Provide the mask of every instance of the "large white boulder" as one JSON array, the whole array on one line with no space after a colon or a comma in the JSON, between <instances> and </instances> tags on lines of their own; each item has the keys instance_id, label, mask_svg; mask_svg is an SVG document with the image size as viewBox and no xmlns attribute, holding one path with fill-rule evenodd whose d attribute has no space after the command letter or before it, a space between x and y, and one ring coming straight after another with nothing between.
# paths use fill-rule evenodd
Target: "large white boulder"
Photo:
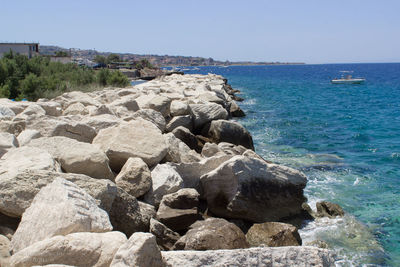
<instances>
[{"instance_id":1,"label":"large white boulder","mask_svg":"<svg viewBox=\"0 0 400 267\"><path fill-rule=\"evenodd\" d=\"M165 160L169 162L182 163L199 162L202 158L200 154L199 154L195 151L189 148L184 142L179 139L172 133L169 133L164 135L168 150Z\"/></svg>"},{"instance_id":2,"label":"large white boulder","mask_svg":"<svg viewBox=\"0 0 400 267\"><path fill-rule=\"evenodd\" d=\"M299 266L311 266L330 267L335 265L333 253L328 250L312 247L293 247L261 247L245 249L221 250L193 251L161 251L166 267L185 267L189 266L194 267L232 266L251 267L255 266L262 267L268 267L272 266L276 267Z\"/></svg>"},{"instance_id":3,"label":"large white boulder","mask_svg":"<svg viewBox=\"0 0 400 267\"><path fill-rule=\"evenodd\" d=\"M48 151L53 157L59 161L63 170L67 172L84 174L94 178L105 179L113 179L114 175L109 166L109 160L105 153L95 146L91 144L77 141L76 140L60 136L53 137L44 137L32 140L28 145L30 147L39 147Z\"/></svg>"},{"instance_id":4,"label":"large white boulder","mask_svg":"<svg viewBox=\"0 0 400 267\"><path fill-rule=\"evenodd\" d=\"M39 131L31 129L26 129L19 134L17 138L20 145L21 146L23 146L29 143L32 140L41 137L41 135Z\"/></svg>"},{"instance_id":5,"label":"large white boulder","mask_svg":"<svg viewBox=\"0 0 400 267\"><path fill-rule=\"evenodd\" d=\"M0 118L5 117L14 117L15 115L14 111L12 110L8 107L4 105L0 105Z\"/></svg>"},{"instance_id":6,"label":"large white boulder","mask_svg":"<svg viewBox=\"0 0 400 267\"><path fill-rule=\"evenodd\" d=\"M184 184L181 177L171 165L167 164L159 164L151 171L152 183L152 187L149 192L147 192L144 198L146 202L157 207L160 203L163 196L167 194L173 193L184 187L183 186Z\"/></svg>"},{"instance_id":7,"label":"large white boulder","mask_svg":"<svg viewBox=\"0 0 400 267\"><path fill-rule=\"evenodd\" d=\"M45 170L21 170L13 175L5 174L0 175L0 212L9 216L16 217L21 217L23 213L31 204L35 196L40 190L42 188L49 184L59 177L74 183L84 190L95 199L100 208L109 211L117 193L116 185L108 179L95 179L82 174L63 173Z\"/></svg>"},{"instance_id":8,"label":"large white boulder","mask_svg":"<svg viewBox=\"0 0 400 267\"><path fill-rule=\"evenodd\" d=\"M32 147L25 147L27 146L10 149L6 154L4 154L0 160L0 174L5 174L12 175L20 171L29 169L30 170L41 170L60 171L60 164L45 150L40 148Z\"/></svg>"},{"instance_id":9,"label":"large white boulder","mask_svg":"<svg viewBox=\"0 0 400 267\"><path fill-rule=\"evenodd\" d=\"M141 119L137 119L126 123L122 123L117 126L101 130L93 141L94 145L98 146L101 150L105 152L110 160L110 166L114 171L119 172L129 157L140 157L148 166L153 166L160 162L164 158L167 153L167 147L163 136L160 130L151 122Z\"/></svg>"},{"instance_id":10,"label":"large white boulder","mask_svg":"<svg viewBox=\"0 0 400 267\"><path fill-rule=\"evenodd\" d=\"M10 265L16 267L23 267L37 265L57 264L81 267L91 266L98 267L108 267L119 247L126 243L127 239L123 233L114 231L105 233L89 233L85 232L79 233L74 233L64 236L57 236L37 242L13 255L10 259Z\"/></svg>"},{"instance_id":11,"label":"large white boulder","mask_svg":"<svg viewBox=\"0 0 400 267\"><path fill-rule=\"evenodd\" d=\"M243 219L255 222L276 221L286 217L300 214L302 211L302 205L306 200L303 191L307 182L306 176L302 173L291 168L275 164L269 163L259 159L242 156L236 156L220 165L214 170L204 175L200 178L203 191L203 196L207 201L210 211L214 214L221 217Z\"/></svg>"},{"instance_id":12,"label":"large white boulder","mask_svg":"<svg viewBox=\"0 0 400 267\"><path fill-rule=\"evenodd\" d=\"M214 120L223 119L227 119L228 117L228 113L221 105L214 103L209 103L207 104L193 104L189 105L190 111L193 118L194 126L196 128L200 128L205 125L205 124Z\"/></svg>"},{"instance_id":13,"label":"large white boulder","mask_svg":"<svg viewBox=\"0 0 400 267\"><path fill-rule=\"evenodd\" d=\"M0 158L8 151L12 148L14 148L19 147L19 143L16 137L12 134L4 132L0 132Z\"/></svg>"},{"instance_id":14,"label":"large white boulder","mask_svg":"<svg viewBox=\"0 0 400 267\"><path fill-rule=\"evenodd\" d=\"M157 111L161 113L164 117L168 117L170 114L170 107L171 101L172 100L167 97L159 95L154 94L151 94L147 95L143 95L137 98L136 99L137 102L141 110L142 109L152 109Z\"/></svg>"},{"instance_id":15,"label":"large white boulder","mask_svg":"<svg viewBox=\"0 0 400 267\"><path fill-rule=\"evenodd\" d=\"M56 178L52 183L42 188L33 200L29 208L25 210L20 223L11 241L11 250L15 253L39 241L59 235L65 235L76 232L105 232L113 230L106 212L98 207L95 199L78 186L73 183L61 178Z\"/></svg>"},{"instance_id":16,"label":"large white boulder","mask_svg":"<svg viewBox=\"0 0 400 267\"><path fill-rule=\"evenodd\" d=\"M172 116L176 116L187 115L189 114L189 109L187 104L181 101L177 100L173 100L170 105L170 112Z\"/></svg>"},{"instance_id":17,"label":"large white boulder","mask_svg":"<svg viewBox=\"0 0 400 267\"><path fill-rule=\"evenodd\" d=\"M151 187L152 181L151 177L151 173L146 163L140 158L134 158L132 157L127 160L117 177L115 179L115 183L129 194L135 197L139 197L143 195L148 192Z\"/></svg>"},{"instance_id":18,"label":"large white boulder","mask_svg":"<svg viewBox=\"0 0 400 267\"><path fill-rule=\"evenodd\" d=\"M141 118L149 121L156 125L162 132L164 132L166 127L166 123L165 119L161 113L155 110L151 109L141 109L132 114L132 117L133 119L137 118Z\"/></svg>"},{"instance_id":19,"label":"large white boulder","mask_svg":"<svg viewBox=\"0 0 400 267\"><path fill-rule=\"evenodd\" d=\"M157 245L155 236L149 233L136 232L132 235L127 242L120 247L116 253L111 263L110 267L129 267L133 266L138 267L164 267L164 263L162 259L161 253Z\"/></svg>"}]
</instances>

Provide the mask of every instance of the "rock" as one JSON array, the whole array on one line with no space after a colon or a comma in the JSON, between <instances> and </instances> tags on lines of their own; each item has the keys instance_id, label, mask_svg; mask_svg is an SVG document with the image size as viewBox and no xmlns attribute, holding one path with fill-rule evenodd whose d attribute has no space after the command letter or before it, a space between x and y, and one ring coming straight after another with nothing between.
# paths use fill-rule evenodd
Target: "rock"
<instances>
[{"instance_id":1,"label":"rock","mask_svg":"<svg viewBox=\"0 0 400 267\"><path fill-rule=\"evenodd\" d=\"M226 154L217 144L208 142L206 143L205 143L202 149L201 155L205 157L211 157L217 155L224 155Z\"/></svg>"},{"instance_id":2,"label":"rock","mask_svg":"<svg viewBox=\"0 0 400 267\"><path fill-rule=\"evenodd\" d=\"M230 249L248 248L249 246L246 240L246 237L239 227L223 219L217 218L209 218L203 221L198 221L191 225L189 232L175 243L175 249L184 250L207 250Z\"/></svg>"},{"instance_id":3,"label":"rock","mask_svg":"<svg viewBox=\"0 0 400 267\"><path fill-rule=\"evenodd\" d=\"M5 117L14 117L16 114L9 108L3 105L0 105L0 118Z\"/></svg>"},{"instance_id":4,"label":"rock","mask_svg":"<svg viewBox=\"0 0 400 267\"><path fill-rule=\"evenodd\" d=\"M232 100L230 103L230 114L234 117L244 117L245 115L245 114L242 109L238 106L236 102Z\"/></svg>"},{"instance_id":5,"label":"rock","mask_svg":"<svg viewBox=\"0 0 400 267\"><path fill-rule=\"evenodd\" d=\"M344 212L342 208L337 204L326 201L321 201L323 202L317 202L316 204L317 212L317 216L320 217L326 217L333 218L337 216L344 216Z\"/></svg>"},{"instance_id":6,"label":"rock","mask_svg":"<svg viewBox=\"0 0 400 267\"><path fill-rule=\"evenodd\" d=\"M29 143L31 140L36 139L41 137L41 135L39 131L30 129L27 129L23 131L18 135L18 141L21 147Z\"/></svg>"},{"instance_id":7,"label":"rock","mask_svg":"<svg viewBox=\"0 0 400 267\"><path fill-rule=\"evenodd\" d=\"M145 163L149 166L153 166L160 162L164 158L167 153L167 147L163 136L158 128L152 123L142 119L138 119L126 123L122 123L117 126L101 130L93 141L93 143L102 149L107 155L110 160L110 166L114 171L118 172L130 157L137 157L142 158Z\"/></svg>"},{"instance_id":8,"label":"rock","mask_svg":"<svg viewBox=\"0 0 400 267\"><path fill-rule=\"evenodd\" d=\"M88 94L80 91L72 91L74 92L70 92L64 93L64 94L53 99L53 101L60 103L64 109L68 107L70 105L76 103L80 103L84 105L85 106L98 106L101 104Z\"/></svg>"},{"instance_id":9,"label":"rock","mask_svg":"<svg viewBox=\"0 0 400 267\"><path fill-rule=\"evenodd\" d=\"M120 97L118 98L108 105L108 107L110 107L112 109L116 107L123 107L127 109L129 111L134 112L139 110L139 107L137 102L135 98L137 97L134 95L125 95L127 96Z\"/></svg>"},{"instance_id":10,"label":"rock","mask_svg":"<svg viewBox=\"0 0 400 267\"><path fill-rule=\"evenodd\" d=\"M250 245L254 247L264 245L269 247L292 246L301 246L302 241L298 232L297 228L292 225L284 223L276 222L265 222L267 223L255 224L249 229L246 235L247 240Z\"/></svg>"},{"instance_id":11,"label":"rock","mask_svg":"<svg viewBox=\"0 0 400 267\"><path fill-rule=\"evenodd\" d=\"M164 135L168 150L167 154L164 160L168 162L172 162L179 163L183 162L186 163L193 162L197 162L201 160L202 158L198 153L193 150L192 150L183 142L179 139L173 134L169 133Z\"/></svg>"},{"instance_id":12,"label":"rock","mask_svg":"<svg viewBox=\"0 0 400 267\"><path fill-rule=\"evenodd\" d=\"M11 239L17 228L20 222L20 220L21 219L17 218L10 217L0 212L0 235L4 235L5 236L9 239Z\"/></svg>"},{"instance_id":13,"label":"rock","mask_svg":"<svg viewBox=\"0 0 400 267\"><path fill-rule=\"evenodd\" d=\"M159 112L152 109L142 109L138 111L134 113L133 113L132 117L135 118L141 118L143 119L151 122L159 128L161 132L164 132L166 128L166 122L162 114Z\"/></svg>"},{"instance_id":14,"label":"rock","mask_svg":"<svg viewBox=\"0 0 400 267\"><path fill-rule=\"evenodd\" d=\"M78 102L79 103L74 103L70 105L64 110L62 114L63 116L72 115L87 115L89 112L83 104Z\"/></svg>"},{"instance_id":15,"label":"rock","mask_svg":"<svg viewBox=\"0 0 400 267\"><path fill-rule=\"evenodd\" d=\"M219 144L218 142L218 147L227 155L241 155L247 151L248 149L241 145L235 145L231 143L225 142L220 142ZM250 151L252 151L251 149Z\"/></svg>"},{"instance_id":16,"label":"rock","mask_svg":"<svg viewBox=\"0 0 400 267\"><path fill-rule=\"evenodd\" d=\"M13 255L10 259L10 265L17 267L31 266L39 263L43 265L50 264L61 264L75 266L91 266L104 267L109 266L116 252L127 240L126 236L122 233L118 232L96 233L84 233L74 233L64 236L57 236L37 242Z\"/></svg>"},{"instance_id":17,"label":"rock","mask_svg":"<svg viewBox=\"0 0 400 267\"><path fill-rule=\"evenodd\" d=\"M188 115L189 113L189 108L187 104L181 101L177 100L173 100L170 105L170 112L173 117L177 116L181 116Z\"/></svg>"},{"instance_id":18,"label":"rock","mask_svg":"<svg viewBox=\"0 0 400 267\"><path fill-rule=\"evenodd\" d=\"M46 111L39 105L37 104L33 104L33 103L29 105L23 112L18 115L18 117L26 116L26 117L30 116L31 117L40 117L46 115Z\"/></svg>"},{"instance_id":19,"label":"rock","mask_svg":"<svg viewBox=\"0 0 400 267\"><path fill-rule=\"evenodd\" d=\"M97 135L95 129L83 123L74 121L70 121L62 117L55 119L52 117L43 116L43 117L31 121L28 125L30 129L38 130L42 136L50 137L55 136L62 136L80 141L80 142L91 143L93 139Z\"/></svg>"},{"instance_id":20,"label":"rock","mask_svg":"<svg viewBox=\"0 0 400 267\"><path fill-rule=\"evenodd\" d=\"M144 95L137 98L136 99L141 110L142 109L152 109L157 111L161 113L164 117L168 117L170 114L170 109L171 99L168 98L164 96L151 94L152 95Z\"/></svg>"},{"instance_id":21,"label":"rock","mask_svg":"<svg viewBox=\"0 0 400 267\"><path fill-rule=\"evenodd\" d=\"M130 195L120 188L118 188L117 195L114 200L111 208L109 212L109 217L115 231L120 231L124 233L128 236L130 236L135 232L148 231L149 227L149 221L142 217L141 213L141 209L138 202L136 198Z\"/></svg>"},{"instance_id":22,"label":"rock","mask_svg":"<svg viewBox=\"0 0 400 267\"><path fill-rule=\"evenodd\" d=\"M21 217L23 213L31 204L35 196L40 190L42 188L51 183L57 178L59 177L74 183L85 191L95 199L100 208L109 211L117 193L117 189L114 183L105 179L96 179L80 174L62 173L45 170L22 170L17 172L13 175L0 175L0 212L15 217Z\"/></svg>"},{"instance_id":23,"label":"rock","mask_svg":"<svg viewBox=\"0 0 400 267\"><path fill-rule=\"evenodd\" d=\"M307 181L306 176L302 173L291 168L266 162L258 159L241 156L236 156L220 165L214 170L204 175L200 178L203 191L203 196L207 201L209 210L214 214L221 217L243 219L255 222L276 221L282 218L300 214L302 211L302 204L306 199L302 193Z\"/></svg>"},{"instance_id":24,"label":"rock","mask_svg":"<svg viewBox=\"0 0 400 267\"><path fill-rule=\"evenodd\" d=\"M14 118L13 120L1 119L1 115L0 117L0 132L6 132L16 135L14 136L18 136L26 127L26 123L25 120L18 118Z\"/></svg>"},{"instance_id":25,"label":"rock","mask_svg":"<svg viewBox=\"0 0 400 267\"><path fill-rule=\"evenodd\" d=\"M249 149L254 150L253 140L250 134L243 126L236 122L224 120L215 120L217 121L212 121L209 129L206 135L211 138L212 141L216 143L225 142L231 143L237 145L241 145Z\"/></svg>"},{"instance_id":26,"label":"rock","mask_svg":"<svg viewBox=\"0 0 400 267\"><path fill-rule=\"evenodd\" d=\"M146 226L146 230L150 224L150 220L156 216L156 212L155 207L151 205L141 201L138 201L140 212L141 216L143 221Z\"/></svg>"},{"instance_id":27,"label":"rock","mask_svg":"<svg viewBox=\"0 0 400 267\"><path fill-rule=\"evenodd\" d=\"M189 148L194 150L199 153L200 153L202 148L199 143L195 135L192 134L187 128L180 126L176 128L171 132L176 136L174 137L176 137L186 144Z\"/></svg>"},{"instance_id":28,"label":"rock","mask_svg":"<svg viewBox=\"0 0 400 267\"><path fill-rule=\"evenodd\" d=\"M154 219L150 219L150 231L156 238L157 243L159 247L163 250L171 250L176 242L178 241L181 236L177 233L173 231L166 226L160 222Z\"/></svg>"},{"instance_id":29,"label":"rock","mask_svg":"<svg viewBox=\"0 0 400 267\"><path fill-rule=\"evenodd\" d=\"M43 108L48 116L56 116L54 117L61 116L62 114L62 109L61 104L57 103L58 102L51 101L39 102L38 100L37 104Z\"/></svg>"},{"instance_id":30,"label":"rock","mask_svg":"<svg viewBox=\"0 0 400 267\"><path fill-rule=\"evenodd\" d=\"M41 170L60 171L60 165L54 159L46 150L38 148L24 146L26 147L21 147L12 149L2 156L0 160L0 175L5 174L9 175L13 175L18 172L24 170Z\"/></svg>"},{"instance_id":31,"label":"rock","mask_svg":"<svg viewBox=\"0 0 400 267\"><path fill-rule=\"evenodd\" d=\"M0 266L8 266L10 256L11 256L9 252L10 245L10 241L6 236L0 235Z\"/></svg>"},{"instance_id":32,"label":"rock","mask_svg":"<svg viewBox=\"0 0 400 267\"><path fill-rule=\"evenodd\" d=\"M273 248L265 247L258 247L256 248L225 250L191 251L169 251L161 252L167 267L183 267L187 266L194 267L232 266L251 267L255 266L262 267L309 266L313 266L328 267L335 266L334 256L329 250L310 247L277 247Z\"/></svg>"},{"instance_id":33,"label":"rock","mask_svg":"<svg viewBox=\"0 0 400 267\"><path fill-rule=\"evenodd\" d=\"M205 124L214 120L225 119L229 118L228 117L228 113L221 105L213 103L209 103L211 104L193 104L189 105L191 116L192 114L194 124L194 128L198 129L205 125Z\"/></svg>"},{"instance_id":34,"label":"rock","mask_svg":"<svg viewBox=\"0 0 400 267\"><path fill-rule=\"evenodd\" d=\"M14 148L19 147L19 143L16 137L12 134L4 132L0 132L0 158L12 148Z\"/></svg>"},{"instance_id":35,"label":"rock","mask_svg":"<svg viewBox=\"0 0 400 267\"><path fill-rule=\"evenodd\" d=\"M232 156L228 155L218 155L208 158L206 158L198 162L185 163L181 163L177 164L171 163L170 164L176 171L180 175L184 182L184 187L189 188L193 188L197 190L201 195L202 189L200 183L200 177L205 174L212 171L224 162L232 158Z\"/></svg>"},{"instance_id":36,"label":"rock","mask_svg":"<svg viewBox=\"0 0 400 267\"><path fill-rule=\"evenodd\" d=\"M114 115L112 111L108 106L104 105L99 105L101 106L88 106L87 109L90 117L91 116L110 115Z\"/></svg>"},{"instance_id":37,"label":"rock","mask_svg":"<svg viewBox=\"0 0 400 267\"><path fill-rule=\"evenodd\" d=\"M35 196L29 208L24 211L21 221L11 241L11 250L15 253L39 241L50 238L57 235L65 235L76 232L104 232L111 231L112 229L107 213L98 207L94 198L89 195L82 189L73 183L61 178L56 178L52 183L42 188Z\"/></svg>"},{"instance_id":38,"label":"rock","mask_svg":"<svg viewBox=\"0 0 400 267\"><path fill-rule=\"evenodd\" d=\"M123 121L114 115L106 114L101 114L103 115L98 115L89 117L87 116L82 118L81 122L95 129L96 133L103 129L109 128L115 126L119 124Z\"/></svg>"},{"instance_id":39,"label":"rock","mask_svg":"<svg viewBox=\"0 0 400 267\"><path fill-rule=\"evenodd\" d=\"M91 144L76 141L76 140L60 136L56 136L54 137L44 137L32 140L28 145L30 147L39 147L48 151L53 157L59 161L63 170L67 172L74 173L84 174L94 178L105 179L113 179L114 175L109 166L109 161L105 153L95 146Z\"/></svg>"},{"instance_id":40,"label":"rock","mask_svg":"<svg viewBox=\"0 0 400 267\"><path fill-rule=\"evenodd\" d=\"M194 189L185 188L171 194L164 195L161 201L159 208L157 212L157 220L164 224L168 227L174 231L178 231L187 229L193 223L201 218L201 216L198 209L199 205L199 193Z\"/></svg>"},{"instance_id":41,"label":"rock","mask_svg":"<svg viewBox=\"0 0 400 267\"><path fill-rule=\"evenodd\" d=\"M164 265L161 254L156 242L156 238L152 234L148 233L134 233L129 239L126 243L121 246L116 253L111 263L110 267L129 267L133 266L140 267L163 267Z\"/></svg>"},{"instance_id":42,"label":"rock","mask_svg":"<svg viewBox=\"0 0 400 267\"><path fill-rule=\"evenodd\" d=\"M173 193L184 187L183 186L183 181L181 177L171 165L167 164L159 164L151 171L152 183L152 188L145 194L144 198L146 202L155 206L158 207L159 204L163 196L167 194Z\"/></svg>"},{"instance_id":43,"label":"rock","mask_svg":"<svg viewBox=\"0 0 400 267\"><path fill-rule=\"evenodd\" d=\"M166 130L167 132L171 132L176 128L180 126L187 128L190 131L194 130L193 129L193 123L192 119L190 115L187 115L183 116L177 116L172 118L166 126Z\"/></svg>"},{"instance_id":44,"label":"rock","mask_svg":"<svg viewBox=\"0 0 400 267\"><path fill-rule=\"evenodd\" d=\"M144 161L140 158L134 158L132 157L127 160L117 177L115 179L115 183L121 188L129 194L135 197L139 197L143 195L150 190L152 182L151 173L148 167Z\"/></svg>"}]
</instances>

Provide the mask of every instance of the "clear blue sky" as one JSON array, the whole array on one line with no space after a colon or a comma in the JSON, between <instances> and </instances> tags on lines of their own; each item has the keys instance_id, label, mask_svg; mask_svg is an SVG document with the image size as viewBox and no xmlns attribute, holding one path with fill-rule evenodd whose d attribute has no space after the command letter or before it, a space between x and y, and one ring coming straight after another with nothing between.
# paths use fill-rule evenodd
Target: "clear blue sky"
<instances>
[{"instance_id":1,"label":"clear blue sky","mask_svg":"<svg viewBox=\"0 0 400 267\"><path fill-rule=\"evenodd\" d=\"M178 55L212 57L219 60L285 61L313 63L357 62L400 62L400 0L337 0L333 1L313 0L250 0L246 1L226 0L181 0L139 1L71 0L67 1L41 0L2 0L0 7L0 42L9 41L37 41L44 45L57 45L68 48L95 49L99 51L120 52L128 52L142 54Z\"/></svg>"}]
</instances>

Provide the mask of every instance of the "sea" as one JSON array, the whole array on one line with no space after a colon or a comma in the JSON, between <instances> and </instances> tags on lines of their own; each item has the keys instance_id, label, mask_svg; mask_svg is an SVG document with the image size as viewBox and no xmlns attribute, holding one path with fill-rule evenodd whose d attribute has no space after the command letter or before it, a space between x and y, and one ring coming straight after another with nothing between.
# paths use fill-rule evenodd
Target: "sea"
<instances>
[{"instance_id":1,"label":"sea","mask_svg":"<svg viewBox=\"0 0 400 267\"><path fill-rule=\"evenodd\" d=\"M190 67L183 70L186 74L205 74L212 73L224 76L233 87L242 92L238 95L246 99L239 104L247 116L237 120L251 132L254 140L256 152L266 159L298 169L307 174L308 182L305 191L310 206L315 209L315 202L324 200L340 204L347 214L342 218L330 219L326 218L304 223L299 232L303 241L303 245L316 240L324 241L337 255L336 266L400 266L400 64L387 64L272 65L268 66ZM331 84L330 80L339 76L341 71L351 71L354 76L366 77L366 83L358 85L345 85Z\"/></svg>"}]
</instances>

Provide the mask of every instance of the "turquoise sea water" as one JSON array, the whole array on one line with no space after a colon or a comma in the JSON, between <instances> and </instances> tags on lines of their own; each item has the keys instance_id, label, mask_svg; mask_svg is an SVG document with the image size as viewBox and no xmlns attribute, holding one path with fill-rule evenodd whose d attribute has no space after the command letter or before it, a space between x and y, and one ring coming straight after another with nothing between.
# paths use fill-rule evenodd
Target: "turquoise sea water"
<instances>
[{"instance_id":1,"label":"turquoise sea water","mask_svg":"<svg viewBox=\"0 0 400 267\"><path fill-rule=\"evenodd\" d=\"M185 71L185 73L214 73L222 75L228 79L233 88L239 89L246 100L240 104L247 114L245 118L239 120L253 135L257 152L267 159L302 170L308 177L308 184L305 191L311 205L320 199L339 203L349 213L342 219L326 219L308 223L300 231L304 243L317 239L325 241L338 255L337 266L400 266L400 64L330 64L326 65L269 66L200 67L196 70ZM354 76L362 76L368 80L362 85L332 85L329 80L339 75L342 70L354 70Z\"/></svg>"}]
</instances>

